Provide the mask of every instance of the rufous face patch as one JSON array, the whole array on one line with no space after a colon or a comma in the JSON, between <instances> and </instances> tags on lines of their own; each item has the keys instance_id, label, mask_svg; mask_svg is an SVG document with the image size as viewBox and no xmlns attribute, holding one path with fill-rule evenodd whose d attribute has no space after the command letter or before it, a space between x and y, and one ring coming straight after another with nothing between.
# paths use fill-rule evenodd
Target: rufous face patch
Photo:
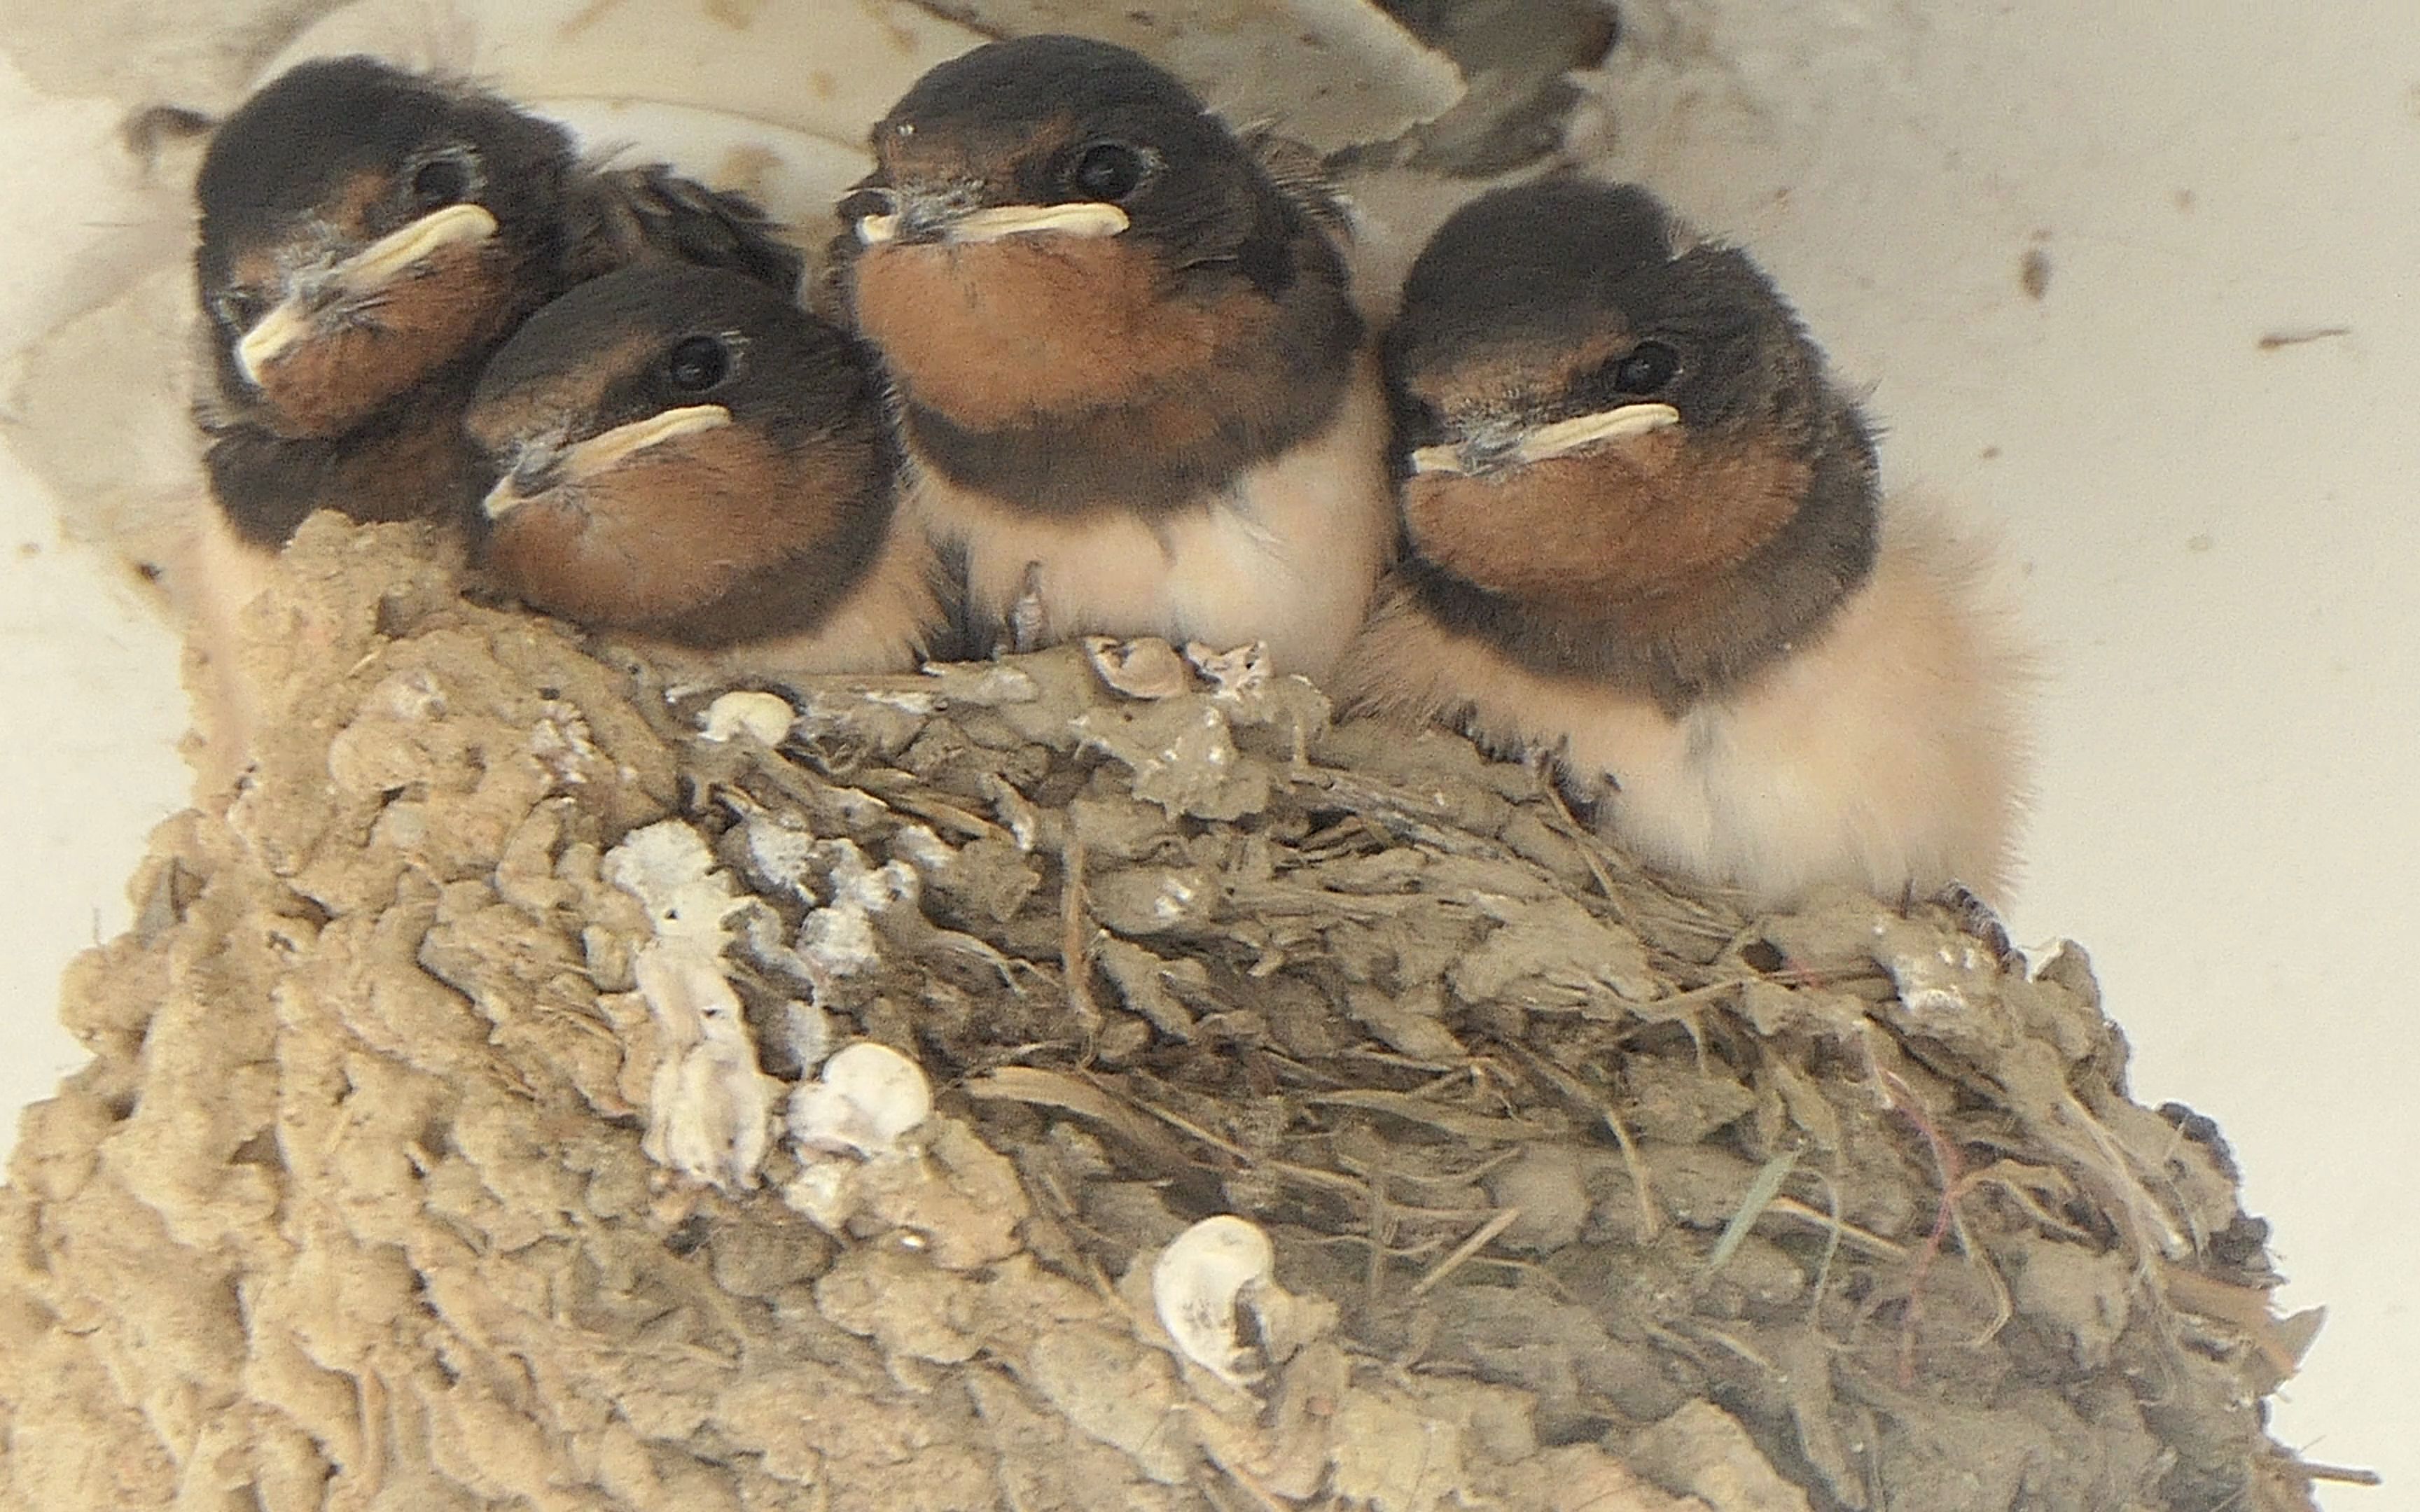
<instances>
[{"instance_id":1,"label":"rufous face patch","mask_svg":"<svg viewBox=\"0 0 2420 1512\"><path fill-rule=\"evenodd\" d=\"M604 473L530 499L499 524L487 546L486 560L508 588L537 606L590 625L633 626L662 620L720 596L769 553L814 539L785 506L816 493L790 476L794 470L768 440L743 426L727 426L652 446Z\"/></svg>"},{"instance_id":2,"label":"rufous face patch","mask_svg":"<svg viewBox=\"0 0 2420 1512\"><path fill-rule=\"evenodd\" d=\"M855 307L861 331L880 348L910 399L969 430L1003 430L1036 417L1125 407L1212 363L1222 345L1250 343L1271 318L1265 303L1240 292L1204 302L1171 297L1164 272L1147 249L1109 238L1060 238L1043 235L972 245L935 243L871 248L857 266Z\"/></svg>"},{"instance_id":3,"label":"rufous face patch","mask_svg":"<svg viewBox=\"0 0 2420 1512\"><path fill-rule=\"evenodd\" d=\"M450 246L432 255L422 267L390 284L371 299L331 309L312 335L293 346L264 367L257 379L260 394L279 428L296 435L326 435L344 430L442 368L504 335L521 310L512 269L490 246Z\"/></svg>"},{"instance_id":4,"label":"rufous face patch","mask_svg":"<svg viewBox=\"0 0 2420 1512\"><path fill-rule=\"evenodd\" d=\"M1782 527L1799 508L1810 476L1807 463L1776 447L1752 443L1720 448L1694 443L1676 426L1590 452L1542 461L1500 474L1419 476L1406 484L1404 508L1413 543L1421 555L1472 584L1558 609L1629 606L1671 595L1732 568Z\"/></svg>"}]
</instances>

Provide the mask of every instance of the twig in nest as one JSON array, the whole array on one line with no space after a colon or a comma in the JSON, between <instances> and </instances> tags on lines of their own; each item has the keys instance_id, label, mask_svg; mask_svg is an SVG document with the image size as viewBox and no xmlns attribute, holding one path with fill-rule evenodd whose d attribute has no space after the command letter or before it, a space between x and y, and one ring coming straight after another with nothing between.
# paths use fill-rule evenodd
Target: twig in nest
<instances>
[{"instance_id":1,"label":"twig in nest","mask_svg":"<svg viewBox=\"0 0 2420 1512\"><path fill-rule=\"evenodd\" d=\"M1976 1184L1976 1179L1965 1174L1955 1146L1943 1134L1926 1112L1920 1099L1903 1078L1876 1062L1873 1070L1888 1102L1917 1129L1933 1155L1942 1193L1932 1228L1917 1255L1909 1284L1909 1302L1900 1347L1900 1368L1902 1388L1913 1385L1915 1335L1920 1322L1922 1291L1927 1275L1947 1237L1954 1232L1970 1263L1981 1272L1994 1297L1994 1316L1969 1347L1981 1348L1998 1335L2015 1316L2014 1299L1997 1268L1966 1230L1961 1201Z\"/></svg>"},{"instance_id":2,"label":"twig in nest","mask_svg":"<svg viewBox=\"0 0 2420 1512\"><path fill-rule=\"evenodd\" d=\"M374 1369L356 1376L356 1393L363 1467L365 1473L379 1478L370 1484L381 1484L387 1473L390 1451L388 1429L391 1422L389 1394L382 1376Z\"/></svg>"},{"instance_id":3,"label":"twig in nest","mask_svg":"<svg viewBox=\"0 0 2420 1512\"><path fill-rule=\"evenodd\" d=\"M1345 1089L1305 1097L1304 1103L1314 1106L1342 1106L1388 1115L1412 1122L1422 1124L1467 1141L1494 1143L1529 1142L1552 1136L1559 1129L1539 1122L1494 1117L1432 1103L1416 1094L1373 1089Z\"/></svg>"},{"instance_id":4,"label":"twig in nest","mask_svg":"<svg viewBox=\"0 0 2420 1512\"><path fill-rule=\"evenodd\" d=\"M896 793L876 795L888 807L908 812L966 840L983 840L1004 836L1006 832L998 825L928 794L904 790Z\"/></svg>"},{"instance_id":5,"label":"twig in nest","mask_svg":"<svg viewBox=\"0 0 2420 1512\"><path fill-rule=\"evenodd\" d=\"M1096 1035L1104 1021L1089 986L1090 962L1086 937L1083 878L1086 856L1081 840L1071 836L1062 853L1063 869L1061 957L1063 984L1068 1009L1088 1039Z\"/></svg>"},{"instance_id":6,"label":"twig in nest","mask_svg":"<svg viewBox=\"0 0 2420 1512\"><path fill-rule=\"evenodd\" d=\"M1627 926L1635 924L1617 891L1615 884L1591 841L1593 838L1585 831L1570 810L1551 774L1541 766L1533 768L1539 791L1545 800L1558 830L1574 842L1615 917Z\"/></svg>"},{"instance_id":7,"label":"twig in nest","mask_svg":"<svg viewBox=\"0 0 2420 1512\"><path fill-rule=\"evenodd\" d=\"M1523 1210L1515 1206L1504 1209L1459 1245L1411 1288L1411 1295L1417 1297L1424 1295L1517 1221Z\"/></svg>"},{"instance_id":8,"label":"twig in nest","mask_svg":"<svg viewBox=\"0 0 2420 1512\"><path fill-rule=\"evenodd\" d=\"M1227 1476L1235 1488L1250 1499L1250 1505L1265 1512L1292 1512L1291 1504L1278 1498L1259 1485L1243 1468L1231 1462L1226 1457L1215 1454L1210 1457L1220 1472Z\"/></svg>"},{"instance_id":9,"label":"twig in nest","mask_svg":"<svg viewBox=\"0 0 2420 1512\"><path fill-rule=\"evenodd\" d=\"M1318 1191L1349 1196L1363 1196L1364 1185L1351 1178L1290 1162L1259 1159L1241 1146L1165 1107L1137 1100L1132 1106L1233 1159L1238 1165L1259 1169Z\"/></svg>"},{"instance_id":10,"label":"twig in nest","mask_svg":"<svg viewBox=\"0 0 2420 1512\"><path fill-rule=\"evenodd\" d=\"M1416 844L1443 854L1501 859L1512 854L1500 844L1450 826L1450 816L1434 805L1378 780L1330 768L1312 768L1304 775L1305 785L1320 788L1332 802L1358 815L1397 844Z\"/></svg>"},{"instance_id":11,"label":"twig in nest","mask_svg":"<svg viewBox=\"0 0 2420 1512\"><path fill-rule=\"evenodd\" d=\"M1969 1348L1979 1349L1988 1344L2013 1320L2016 1309L2014 1297L1997 1264L1966 1231L1961 1208L1954 1202L1952 1208L1953 1221L1962 1252L1990 1286L1994 1299L1994 1313L1988 1324L1970 1343ZM1962 1184L1960 1196L1974 1184L1970 1180Z\"/></svg>"},{"instance_id":12,"label":"twig in nest","mask_svg":"<svg viewBox=\"0 0 2420 1512\"><path fill-rule=\"evenodd\" d=\"M1640 899L1660 905L1657 915L1666 925L1710 938L1720 937L1737 927L1720 919L1717 908L1699 898L1682 894L1668 885L1658 886L1639 872L1637 862L1611 846L1574 814L1559 785L1548 772L1535 768L1540 791L1546 806L1551 825L1579 850L1616 919L1637 932L1640 924L1637 905ZM1603 860L1607 855L1619 857L1631 876L1627 884L1617 881Z\"/></svg>"},{"instance_id":13,"label":"twig in nest","mask_svg":"<svg viewBox=\"0 0 2420 1512\"><path fill-rule=\"evenodd\" d=\"M1241 1163L1249 1164L1251 1157L1244 1148L1170 1110L1150 1103L1137 1103L1137 1106L1153 1117Z\"/></svg>"},{"instance_id":14,"label":"twig in nest","mask_svg":"<svg viewBox=\"0 0 2420 1512\"><path fill-rule=\"evenodd\" d=\"M1384 1172L1365 1176L1368 1208L1367 1225L1369 1243L1365 1274L1365 1292L1368 1304L1374 1315L1383 1296L1386 1260L1395 1229Z\"/></svg>"},{"instance_id":15,"label":"twig in nest","mask_svg":"<svg viewBox=\"0 0 2420 1512\"><path fill-rule=\"evenodd\" d=\"M2186 1237L2179 1232L2151 1189L2155 1181L2174 1189L2173 1178L2166 1171L2150 1166L2121 1144L2086 1105L2070 1093L2063 1094L2057 1106L2067 1128L2079 1129L2102 1163L2099 1171L2080 1160L2081 1175L2088 1185L2100 1174L2110 1190L2098 1194L2105 1209L2123 1218L2127 1235L2135 1247L2137 1271L2149 1281L2154 1257L2185 1246ZM2189 1211L2180 1198L2176 1204L2178 1211ZM2197 1238L2190 1247L2200 1248Z\"/></svg>"},{"instance_id":16,"label":"twig in nest","mask_svg":"<svg viewBox=\"0 0 2420 1512\"><path fill-rule=\"evenodd\" d=\"M1332 1248L1340 1246L1360 1246L1373 1257L1371 1262L1373 1266L1381 1259L1419 1260L1443 1247L1444 1239L1433 1237L1398 1246L1380 1244L1366 1233L1337 1233L1326 1235L1308 1235L1303 1242L1312 1248Z\"/></svg>"},{"instance_id":17,"label":"twig in nest","mask_svg":"<svg viewBox=\"0 0 2420 1512\"><path fill-rule=\"evenodd\" d=\"M1907 1247L1839 1217L1837 1190L1830 1179L1817 1172L1834 1204L1830 1211L1819 1211L1788 1196L1776 1196L1767 1207L1768 1213L1798 1220L1826 1230L1835 1242L1827 1247L1827 1255L1840 1243L1850 1244L1878 1258L1902 1262L1911 1255Z\"/></svg>"},{"instance_id":18,"label":"twig in nest","mask_svg":"<svg viewBox=\"0 0 2420 1512\"><path fill-rule=\"evenodd\" d=\"M1511 1041L1500 1041L1526 1063L1532 1073L1559 1093L1572 1107L1595 1120L1601 1120L1614 1137L1632 1180L1641 1226L1640 1242L1655 1239L1662 1227L1647 1166L1631 1134L1607 1097L1601 1097L1529 1046Z\"/></svg>"},{"instance_id":19,"label":"twig in nest","mask_svg":"<svg viewBox=\"0 0 2420 1512\"><path fill-rule=\"evenodd\" d=\"M2277 1462L2286 1474L2299 1479L2368 1487L2378 1487L2383 1485L2383 1478L2377 1471L2317 1463L2297 1459L2281 1459Z\"/></svg>"},{"instance_id":20,"label":"twig in nest","mask_svg":"<svg viewBox=\"0 0 2420 1512\"><path fill-rule=\"evenodd\" d=\"M1640 1005L1641 1009L1652 1009L1659 1013L1686 1005L1691 1005L1732 992L1753 979L1731 977L1710 981L1694 988L1685 989ZM1652 1027L1666 1021L1659 1019L1641 1023L1640 1028ZM1687 1024L1695 1026L1694 1015L1686 1016Z\"/></svg>"},{"instance_id":21,"label":"twig in nest","mask_svg":"<svg viewBox=\"0 0 2420 1512\"><path fill-rule=\"evenodd\" d=\"M1629 1130L1613 1108L1608 1104L1602 1109L1601 1118L1615 1138L1632 1180L1642 1227L1641 1242L1653 1240L1661 1229L1660 1214L1653 1198L1648 1168Z\"/></svg>"},{"instance_id":22,"label":"twig in nest","mask_svg":"<svg viewBox=\"0 0 2420 1512\"><path fill-rule=\"evenodd\" d=\"M1709 1276L1719 1270L1731 1258L1761 1214L1769 1208L1798 1162L1800 1151L1792 1149L1765 1162L1745 1191L1740 1207L1733 1213L1706 1261L1705 1270Z\"/></svg>"},{"instance_id":23,"label":"twig in nest","mask_svg":"<svg viewBox=\"0 0 2420 1512\"><path fill-rule=\"evenodd\" d=\"M1822 1187L1829 1207L1825 1216L1826 1241L1817 1272L1810 1286L1807 1322L1809 1331L1821 1335L1822 1307L1832 1272L1848 1227L1841 1219L1838 1184L1832 1174L1818 1171L1810 1173ZM1794 1207L1787 1198L1777 1196L1766 1211L1779 1212L1788 1211L1784 1204Z\"/></svg>"},{"instance_id":24,"label":"twig in nest","mask_svg":"<svg viewBox=\"0 0 2420 1512\"><path fill-rule=\"evenodd\" d=\"M1908 1285L1907 1305L1899 1348L1899 1383L1901 1390L1913 1389L1915 1375L1914 1346L1922 1313L1922 1295L1927 1276L1953 1223L1957 1190L1962 1172L1958 1154L1935 1126L1911 1088L1895 1072L1877 1065L1876 1074L1892 1105L1917 1130L1932 1154L1941 1188L1933 1225L1916 1254Z\"/></svg>"},{"instance_id":25,"label":"twig in nest","mask_svg":"<svg viewBox=\"0 0 2420 1512\"><path fill-rule=\"evenodd\" d=\"M1182 1149L1139 1114L1126 1101L1094 1083L1052 1070L1007 1065L964 1083L969 1096L1056 1107L1104 1125L1163 1170L1173 1174L1193 1165Z\"/></svg>"},{"instance_id":26,"label":"twig in nest","mask_svg":"<svg viewBox=\"0 0 2420 1512\"><path fill-rule=\"evenodd\" d=\"M1717 1344L1730 1352L1747 1362L1767 1377L1776 1379L1786 1374L1780 1367L1743 1341L1712 1325L1692 1320L1687 1324L1692 1335Z\"/></svg>"},{"instance_id":27,"label":"twig in nest","mask_svg":"<svg viewBox=\"0 0 2420 1512\"><path fill-rule=\"evenodd\" d=\"M1521 1156L1524 1149L1515 1146L1481 1155L1468 1165L1449 1165L1439 1161L1407 1169L1341 1149L1334 1149L1331 1157L1339 1167L1358 1177L1381 1179L1392 1184L1432 1189L1450 1194L1466 1190Z\"/></svg>"},{"instance_id":28,"label":"twig in nest","mask_svg":"<svg viewBox=\"0 0 2420 1512\"><path fill-rule=\"evenodd\" d=\"M2273 1313L2270 1294L2262 1289L2242 1287L2204 1275L2162 1259L2155 1270L2161 1294L2176 1307L2224 1322L2242 1333L2282 1378L2298 1374L2302 1357L2316 1335L2317 1320L2303 1313L2282 1319ZM2303 1332L2289 1328L2300 1319Z\"/></svg>"},{"instance_id":29,"label":"twig in nest","mask_svg":"<svg viewBox=\"0 0 2420 1512\"><path fill-rule=\"evenodd\" d=\"M2065 1179L2063 1173L2004 1159L1967 1176L1966 1186L1970 1191L1986 1186L1995 1187L2013 1202L2044 1232L2072 1242L2093 1242L2095 1236L2057 1216L2016 1177L2002 1173L2009 1168Z\"/></svg>"}]
</instances>

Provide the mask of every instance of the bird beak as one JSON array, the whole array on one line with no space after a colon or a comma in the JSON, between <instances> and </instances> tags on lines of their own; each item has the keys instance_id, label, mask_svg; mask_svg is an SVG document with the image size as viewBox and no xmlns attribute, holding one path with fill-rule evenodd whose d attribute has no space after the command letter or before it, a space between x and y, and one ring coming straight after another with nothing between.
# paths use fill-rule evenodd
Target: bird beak
<instances>
[{"instance_id":1,"label":"bird beak","mask_svg":"<svg viewBox=\"0 0 2420 1512\"><path fill-rule=\"evenodd\" d=\"M1665 403L1639 403L1570 418L1528 430L1481 429L1461 442L1416 449L1410 458L1413 473L1484 474L1508 467L1527 465L1609 442L1621 441L1657 431L1680 422L1679 410Z\"/></svg>"},{"instance_id":2,"label":"bird beak","mask_svg":"<svg viewBox=\"0 0 2420 1512\"><path fill-rule=\"evenodd\" d=\"M236 345L236 361L244 379L257 386L266 368L314 333L319 315L334 301L375 294L443 248L483 242L496 234L497 223L492 213L476 204L457 204L436 210L376 240L335 265L306 292L291 293L242 335Z\"/></svg>"},{"instance_id":3,"label":"bird beak","mask_svg":"<svg viewBox=\"0 0 2420 1512\"><path fill-rule=\"evenodd\" d=\"M909 188L896 193L894 212L861 216L855 224L861 243L869 247L892 243L946 242L973 245L1019 235L1060 235L1099 239L1117 235L1128 228L1129 217L1116 206L1094 202L974 207L962 194Z\"/></svg>"},{"instance_id":4,"label":"bird beak","mask_svg":"<svg viewBox=\"0 0 2420 1512\"><path fill-rule=\"evenodd\" d=\"M513 469L491 488L482 504L489 520L499 520L529 501L564 486L579 483L611 471L641 452L679 438L718 428L733 423L730 411L720 404L675 408L611 429L566 447L543 442L524 450Z\"/></svg>"}]
</instances>

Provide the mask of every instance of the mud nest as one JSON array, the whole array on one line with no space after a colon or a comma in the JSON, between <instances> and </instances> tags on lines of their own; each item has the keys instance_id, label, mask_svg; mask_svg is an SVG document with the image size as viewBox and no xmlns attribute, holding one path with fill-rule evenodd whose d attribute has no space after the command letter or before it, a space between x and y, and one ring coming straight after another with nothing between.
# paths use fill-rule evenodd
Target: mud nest
<instances>
[{"instance_id":1,"label":"mud nest","mask_svg":"<svg viewBox=\"0 0 2420 1512\"><path fill-rule=\"evenodd\" d=\"M2273 1318L2264 1239L2206 1121L2127 1099L2124 1046L2072 946L2015 970L1941 915L1844 897L1773 918L1660 884L1591 838L1525 767L1486 762L1461 740L1333 722L1322 696L1250 663L1141 642L815 687L795 708L675 688L547 620L471 604L413 529L311 522L242 632L271 734L231 806L170 822L134 885L138 923L73 969L65 1014L97 1058L28 1115L0 1210L0 1480L12 1506L133 1509L1381 1508L2271 1508L2309 1506L2306 1473L2264 1433L2262 1398L2292 1370L2312 1321ZM908 1129L812 1137L837 1049L869 1041L921 1064L934 1111ZM1274 1262L1183 1320L1154 1291L1165 1247L1218 1213L1273 1243Z\"/></svg>"}]
</instances>

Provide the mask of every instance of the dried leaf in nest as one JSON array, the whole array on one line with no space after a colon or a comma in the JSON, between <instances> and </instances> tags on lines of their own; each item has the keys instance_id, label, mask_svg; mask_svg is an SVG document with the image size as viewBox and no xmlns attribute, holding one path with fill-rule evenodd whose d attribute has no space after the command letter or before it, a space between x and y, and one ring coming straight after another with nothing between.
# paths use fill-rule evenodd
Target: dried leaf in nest
<instances>
[{"instance_id":1,"label":"dried leaf in nest","mask_svg":"<svg viewBox=\"0 0 2420 1512\"><path fill-rule=\"evenodd\" d=\"M2262 1227L2237 1208L2232 1168L2206 1123L2126 1098L2123 1047L2075 953L2015 974L1941 915L1839 896L1771 918L1657 883L1590 837L1526 769L1485 762L1464 741L1335 725L1316 690L1217 653L1076 648L907 678L834 678L700 722L551 624L466 604L411 530L310 522L248 630L274 739L233 809L164 826L137 890L140 927L79 964L67 1011L97 1058L30 1116L0 1209L0 1483L10 1504L164 1508L245 1484L262 1507L946 1507L2074 1508L2307 1505L2308 1473L2264 1434L2259 1405L2308 1344L2307 1322L2273 1318ZM1221 1239L1205 1272L1174 1281L1187 1231Z\"/></svg>"}]
</instances>

